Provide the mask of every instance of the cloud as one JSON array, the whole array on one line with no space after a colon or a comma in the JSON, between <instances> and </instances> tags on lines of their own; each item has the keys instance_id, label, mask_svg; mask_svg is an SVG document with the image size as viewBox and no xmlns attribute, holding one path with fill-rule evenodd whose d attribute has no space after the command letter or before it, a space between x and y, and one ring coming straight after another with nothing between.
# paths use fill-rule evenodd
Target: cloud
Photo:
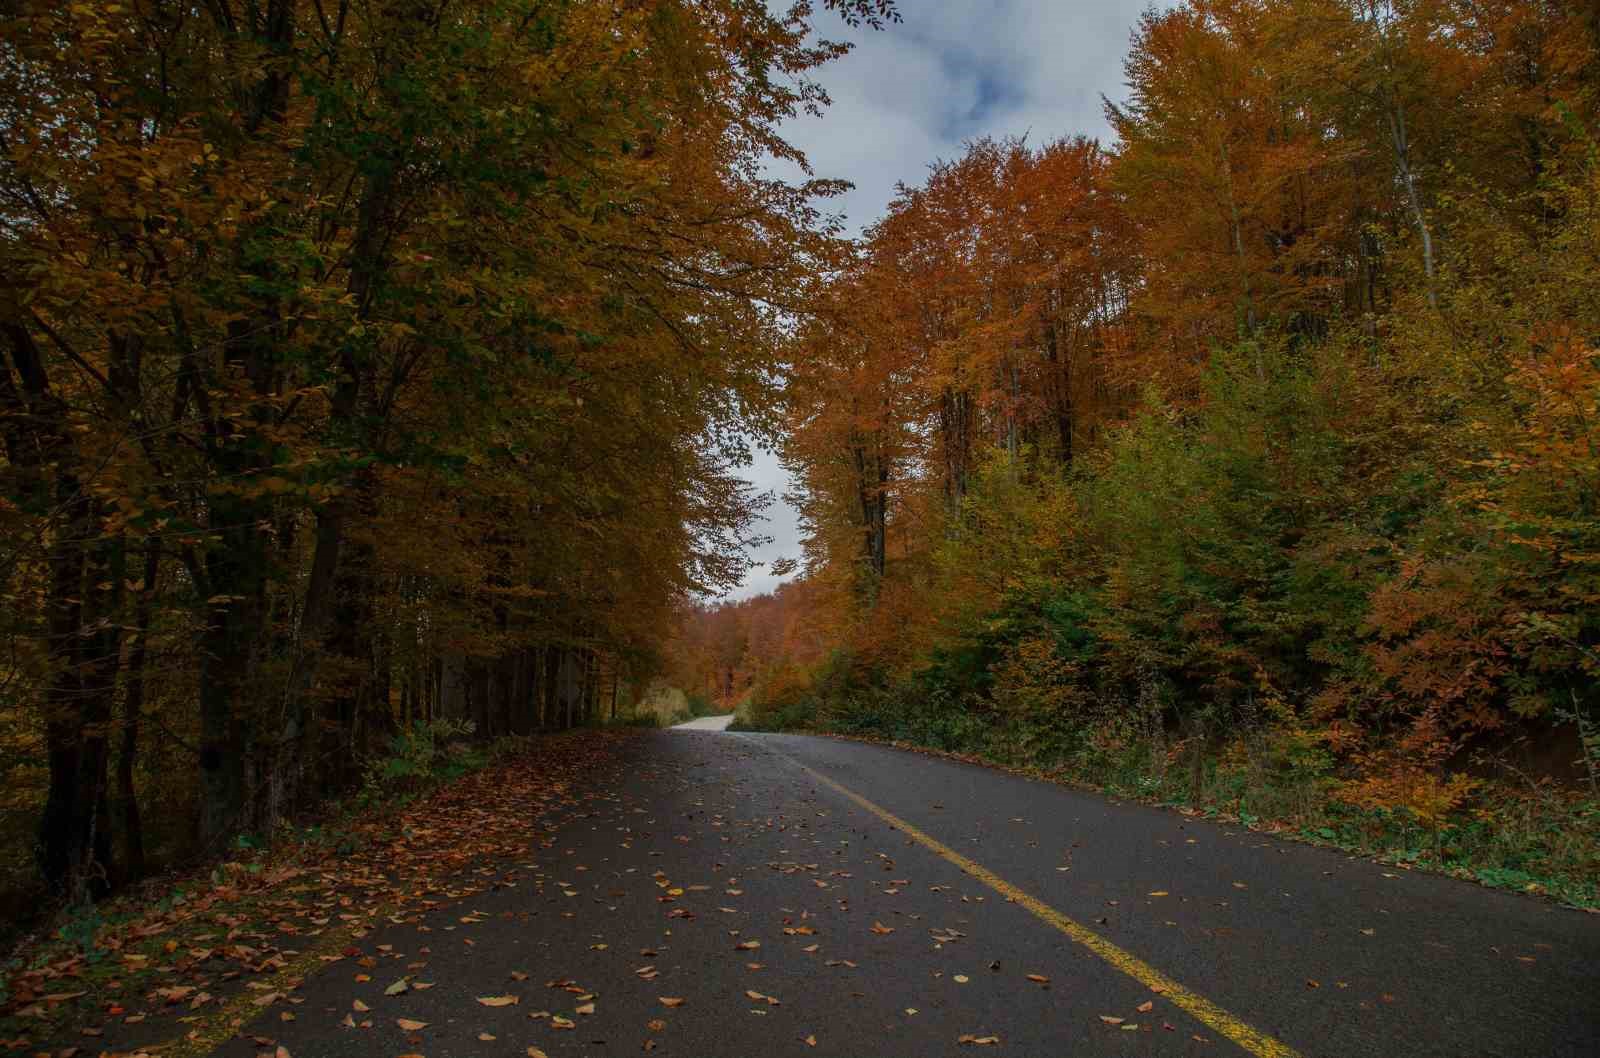
<instances>
[{"instance_id":1,"label":"cloud","mask_svg":"<svg viewBox=\"0 0 1600 1058\"><path fill-rule=\"evenodd\" d=\"M1111 140L1100 97L1123 98L1122 64L1133 28L1149 0L898 0L905 22L880 32L847 29L824 12L817 18L825 36L852 41L853 52L815 74L833 101L823 118L798 117L785 125L785 136L805 153L818 176L850 180L856 187L830 205L845 214L847 230L857 234L883 213L898 183L921 184L932 162L959 156L965 142L985 136L1027 135L1033 144L1080 134ZM756 554L763 562L799 552L795 513L781 502L772 509L766 531L775 540ZM759 487L781 493L790 486L775 457L762 454L746 474ZM731 597L740 599L772 588L778 581L762 569Z\"/></svg>"}]
</instances>

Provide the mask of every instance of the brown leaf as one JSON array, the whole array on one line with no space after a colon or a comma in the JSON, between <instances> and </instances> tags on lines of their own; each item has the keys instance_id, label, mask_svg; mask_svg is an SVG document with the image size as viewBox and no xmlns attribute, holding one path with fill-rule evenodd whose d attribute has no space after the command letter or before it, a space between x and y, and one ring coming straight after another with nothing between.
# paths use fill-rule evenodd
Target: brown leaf
<instances>
[{"instance_id":1,"label":"brown leaf","mask_svg":"<svg viewBox=\"0 0 1600 1058\"><path fill-rule=\"evenodd\" d=\"M675 1008L683 1005L687 1001L681 997L658 997L660 1002L665 1006L671 1008Z\"/></svg>"},{"instance_id":2,"label":"brown leaf","mask_svg":"<svg viewBox=\"0 0 1600 1058\"><path fill-rule=\"evenodd\" d=\"M1153 1001L1147 1001L1136 1007L1137 1012L1146 1013L1153 1010Z\"/></svg>"},{"instance_id":3,"label":"brown leaf","mask_svg":"<svg viewBox=\"0 0 1600 1058\"><path fill-rule=\"evenodd\" d=\"M974 1034L967 1033L958 1037L958 1043L965 1045L978 1045L982 1046L997 1045L1001 1042L999 1037L994 1035L979 1036Z\"/></svg>"},{"instance_id":4,"label":"brown leaf","mask_svg":"<svg viewBox=\"0 0 1600 1058\"><path fill-rule=\"evenodd\" d=\"M484 1006L493 1007L502 1007L519 1004L520 998L514 995L502 995L500 996L477 997L477 1002Z\"/></svg>"},{"instance_id":5,"label":"brown leaf","mask_svg":"<svg viewBox=\"0 0 1600 1058\"><path fill-rule=\"evenodd\" d=\"M881 922L875 921L871 928L872 933L880 935L886 935L895 931L894 927L884 926Z\"/></svg>"},{"instance_id":6,"label":"brown leaf","mask_svg":"<svg viewBox=\"0 0 1600 1058\"><path fill-rule=\"evenodd\" d=\"M1102 1022L1114 1026L1123 1024L1125 1018L1106 1015L1100 1015L1099 1017Z\"/></svg>"},{"instance_id":7,"label":"brown leaf","mask_svg":"<svg viewBox=\"0 0 1600 1058\"><path fill-rule=\"evenodd\" d=\"M412 1019L400 1018L395 1022L403 1031L410 1032L416 1032L426 1028L429 1023Z\"/></svg>"}]
</instances>

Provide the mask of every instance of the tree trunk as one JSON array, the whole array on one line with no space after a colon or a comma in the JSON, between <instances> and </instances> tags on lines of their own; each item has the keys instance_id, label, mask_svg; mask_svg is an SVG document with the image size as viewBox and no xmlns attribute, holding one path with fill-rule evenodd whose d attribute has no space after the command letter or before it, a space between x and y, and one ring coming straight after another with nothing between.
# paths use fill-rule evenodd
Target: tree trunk
<instances>
[{"instance_id":1,"label":"tree trunk","mask_svg":"<svg viewBox=\"0 0 1600 1058\"><path fill-rule=\"evenodd\" d=\"M213 524L220 526L218 549L206 566L209 616L200 644L199 686L201 801L198 836L203 847L214 852L224 838L244 822L247 797L246 756L254 747L251 687L264 590L265 547L257 528L255 504L216 503L213 509Z\"/></svg>"},{"instance_id":2,"label":"tree trunk","mask_svg":"<svg viewBox=\"0 0 1600 1058\"><path fill-rule=\"evenodd\" d=\"M42 700L49 785L40 828L38 852L40 868L48 884L78 892L109 859L107 832L99 813L106 796L106 743L111 691L100 685L106 673L106 660L95 653L107 649L106 627L115 628L114 614L106 614L106 625L98 626L93 605L109 603L104 576L89 582L91 551L105 558L94 502L78 475L65 407L51 388L42 352L26 326L9 322L0 326L7 358L0 360L0 424L7 456L24 501L54 512L44 547L48 578L44 603L46 648L53 670Z\"/></svg>"},{"instance_id":3,"label":"tree trunk","mask_svg":"<svg viewBox=\"0 0 1600 1058\"><path fill-rule=\"evenodd\" d=\"M1392 95L1387 115L1395 157L1397 174L1406 190L1407 200L1415 224L1421 236L1427 293L1430 308L1438 308L1435 280L1434 252L1432 234L1426 218L1410 158L1409 137L1403 107Z\"/></svg>"},{"instance_id":4,"label":"tree trunk","mask_svg":"<svg viewBox=\"0 0 1600 1058\"><path fill-rule=\"evenodd\" d=\"M133 639L129 654L124 699L124 718L117 772L123 843L123 873L125 881L133 881L143 877L147 869L140 810L135 782L135 774L142 716L145 701L148 642L161 555L161 545L158 539L147 542L139 600L135 607Z\"/></svg>"},{"instance_id":5,"label":"tree trunk","mask_svg":"<svg viewBox=\"0 0 1600 1058\"><path fill-rule=\"evenodd\" d=\"M91 817L94 806L92 763L86 751L84 735L84 708L87 697L84 622L85 550L78 541L92 530L88 513L90 504L67 471L56 474L57 490L78 498L69 500L51 546L47 629L54 672L44 696L46 747L49 781L47 797L40 823L40 866L47 883L80 892L90 854Z\"/></svg>"}]
</instances>

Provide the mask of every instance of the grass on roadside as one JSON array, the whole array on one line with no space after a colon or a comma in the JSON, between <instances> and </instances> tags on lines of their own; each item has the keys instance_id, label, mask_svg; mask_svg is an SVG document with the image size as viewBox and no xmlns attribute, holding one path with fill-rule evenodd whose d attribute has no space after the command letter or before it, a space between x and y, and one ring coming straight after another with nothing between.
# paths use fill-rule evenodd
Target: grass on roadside
<instances>
[{"instance_id":1,"label":"grass on roadside","mask_svg":"<svg viewBox=\"0 0 1600 1058\"><path fill-rule=\"evenodd\" d=\"M1330 756L1291 733L1279 732L1207 747L1169 739L1161 732L1050 730L1025 722L976 715L958 708L848 711L821 719L803 702L791 700L776 708L743 710L734 722L734 730L808 730L879 741L998 766L1027 775L1112 796L1175 808L1187 814L1237 822L1253 829L1336 848L1406 868L1435 871L1493 887L1547 896L1571 907L1600 911L1600 796L1547 782L1483 780L1463 803L1430 819L1404 807L1362 808L1339 798L1344 783Z\"/></svg>"}]
</instances>

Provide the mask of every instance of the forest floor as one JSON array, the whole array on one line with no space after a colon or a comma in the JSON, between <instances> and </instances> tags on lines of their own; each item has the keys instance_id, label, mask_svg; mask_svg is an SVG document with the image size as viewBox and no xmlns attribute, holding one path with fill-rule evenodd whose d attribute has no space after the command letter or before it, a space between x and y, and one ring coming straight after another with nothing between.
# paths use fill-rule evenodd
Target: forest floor
<instances>
[{"instance_id":1,"label":"forest floor","mask_svg":"<svg viewBox=\"0 0 1600 1058\"><path fill-rule=\"evenodd\" d=\"M270 864L231 894L219 888L102 936L116 985L84 961L33 982L34 1027L12 1050L272 1058L673 1054L702 1058L760 1055L1161 1054L1291 1056L1589 1056L1600 1050L1593 972L1600 963L1600 916L1005 773L880 746L824 738L678 730L566 735L465 779L393 816L359 850L300 865Z\"/></svg>"}]
</instances>

